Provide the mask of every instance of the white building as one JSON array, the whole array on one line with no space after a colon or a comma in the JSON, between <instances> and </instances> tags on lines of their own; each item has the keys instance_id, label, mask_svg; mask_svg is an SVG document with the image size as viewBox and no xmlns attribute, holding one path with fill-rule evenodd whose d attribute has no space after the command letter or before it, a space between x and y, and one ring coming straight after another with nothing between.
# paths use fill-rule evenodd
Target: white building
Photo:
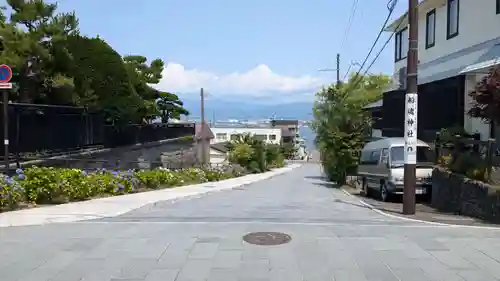
<instances>
[{"instance_id":1,"label":"white building","mask_svg":"<svg viewBox=\"0 0 500 281\"><path fill-rule=\"evenodd\" d=\"M215 137L211 141L212 144L217 143L230 141L235 139L237 135L246 134L250 134L258 138L267 142L267 143L280 144L281 138L281 128L274 128L252 127L212 127L210 128L213 133Z\"/></svg>"},{"instance_id":2,"label":"white building","mask_svg":"<svg viewBox=\"0 0 500 281\"><path fill-rule=\"evenodd\" d=\"M440 127L451 127L455 125L463 126L470 133L480 132L482 140L490 137L490 126L474 118L470 118L467 114L471 102L468 94L488 71L492 67L500 63L500 0L422 0L418 7L419 33L418 57L419 61L418 72L419 94L419 127L423 123L429 131L435 131ZM388 92L403 91L406 87L406 59L408 48L408 18L406 13L390 25L387 31L396 32L394 38L395 50L394 83ZM399 119L387 122L401 122ZM384 97L384 106L386 106L386 97ZM387 117L384 113L384 123Z\"/></svg>"}]
</instances>

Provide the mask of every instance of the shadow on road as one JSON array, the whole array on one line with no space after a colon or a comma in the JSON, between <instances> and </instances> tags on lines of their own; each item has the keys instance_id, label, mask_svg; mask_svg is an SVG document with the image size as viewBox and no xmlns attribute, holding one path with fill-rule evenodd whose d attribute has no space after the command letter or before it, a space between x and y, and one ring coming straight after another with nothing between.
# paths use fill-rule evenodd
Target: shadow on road
<instances>
[{"instance_id":1,"label":"shadow on road","mask_svg":"<svg viewBox=\"0 0 500 281\"><path fill-rule=\"evenodd\" d=\"M318 180L323 180L323 181L327 179L323 176L306 176L303 178L307 179Z\"/></svg>"}]
</instances>

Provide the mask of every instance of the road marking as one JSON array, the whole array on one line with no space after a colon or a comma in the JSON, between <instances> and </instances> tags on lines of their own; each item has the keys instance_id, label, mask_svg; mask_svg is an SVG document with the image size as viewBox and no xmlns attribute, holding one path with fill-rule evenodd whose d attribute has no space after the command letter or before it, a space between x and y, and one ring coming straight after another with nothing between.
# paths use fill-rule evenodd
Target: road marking
<instances>
[{"instance_id":1,"label":"road marking","mask_svg":"<svg viewBox=\"0 0 500 281\"><path fill-rule=\"evenodd\" d=\"M368 208L381 215L391 218L393 218L405 221L412 222L427 224L431 226L437 227L458 228L484 229L487 230L500 230L500 227L488 226L481 226L463 225L444 223L434 222L417 219L409 218L391 214L385 212L366 202L349 193L348 191L343 188L340 189L347 195L354 198L362 204Z\"/></svg>"},{"instance_id":2,"label":"road marking","mask_svg":"<svg viewBox=\"0 0 500 281\"><path fill-rule=\"evenodd\" d=\"M130 225L139 224L145 225L145 224L168 225L205 225L209 224L212 225L216 224L225 225L249 225L253 224L272 225L277 225L275 226L284 225L307 226L336 226L359 227L389 227L412 228L430 228L435 226L426 225L420 224L389 224L385 223L375 224L377 223L371 224L362 223L364 224L348 223L318 223L310 222L312 223L304 222L277 222L255 221L240 221L224 222L202 221L187 221L183 222L153 221L82 221L78 222L70 222L65 224L132 224ZM383 222L388 222L384 220Z\"/></svg>"}]
</instances>

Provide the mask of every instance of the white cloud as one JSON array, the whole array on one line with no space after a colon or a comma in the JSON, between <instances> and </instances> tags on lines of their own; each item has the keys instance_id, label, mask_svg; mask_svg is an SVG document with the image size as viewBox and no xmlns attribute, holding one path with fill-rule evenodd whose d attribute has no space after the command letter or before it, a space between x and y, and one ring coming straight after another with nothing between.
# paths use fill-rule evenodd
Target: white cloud
<instances>
[{"instance_id":1,"label":"white cloud","mask_svg":"<svg viewBox=\"0 0 500 281\"><path fill-rule=\"evenodd\" d=\"M296 77L285 76L275 73L266 65L262 64L246 72L242 73L237 72L224 75L219 75L206 71L195 69L186 69L183 65L175 63L169 63L165 68L162 81L157 85L157 89L179 93L195 93L202 87L212 95L215 96L236 95L244 97L275 97L277 95L288 100L310 99L313 95L324 83L323 79L307 75Z\"/></svg>"}]
</instances>

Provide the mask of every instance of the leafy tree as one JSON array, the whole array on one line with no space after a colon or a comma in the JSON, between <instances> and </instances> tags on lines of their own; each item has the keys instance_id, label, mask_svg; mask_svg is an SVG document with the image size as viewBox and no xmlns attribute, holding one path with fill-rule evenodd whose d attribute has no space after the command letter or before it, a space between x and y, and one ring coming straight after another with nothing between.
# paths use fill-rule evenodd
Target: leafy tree
<instances>
[{"instance_id":1,"label":"leafy tree","mask_svg":"<svg viewBox=\"0 0 500 281\"><path fill-rule=\"evenodd\" d=\"M279 147L271 144L267 144L253 135L247 133L236 135L234 139L227 144L230 154L238 148L243 146L251 148L251 152L250 159L244 164L237 162L233 162L241 165L250 171L254 173L258 173L266 171L270 167L279 167L284 165L284 158L280 151ZM230 161L235 161L234 158L229 157Z\"/></svg>"},{"instance_id":2,"label":"leafy tree","mask_svg":"<svg viewBox=\"0 0 500 281\"><path fill-rule=\"evenodd\" d=\"M79 22L74 12L68 13L57 13L57 4L52 4L42 0L6 0L8 7L11 12L8 17L4 14L5 9L0 8L0 61L13 67L15 88L11 95L10 100L31 103L41 103L85 106L94 111L102 112L110 124L120 125L141 122L149 122L161 115L164 122L172 118L178 118L189 113L177 95L159 91L152 87L161 80L164 63L161 59L155 59L148 64L144 56L130 56L122 57L102 39L80 36L78 26Z\"/></svg>"},{"instance_id":3,"label":"leafy tree","mask_svg":"<svg viewBox=\"0 0 500 281\"><path fill-rule=\"evenodd\" d=\"M244 143L237 143L230 152L229 155L229 161L240 165L243 167L248 167L251 161L252 161L252 157L254 153L254 149L248 144Z\"/></svg>"},{"instance_id":4,"label":"leafy tree","mask_svg":"<svg viewBox=\"0 0 500 281\"><path fill-rule=\"evenodd\" d=\"M120 55L110 46L103 40L99 38L91 38L79 36L70 36L66 42L67 46L72 58L69 71L74 81L76 96L75 104L84 105L95 111L102 111L105 115L107 122L114 124L121 124L135 121L139 118L138 113L142 100L135 90L131 83L130 78Z\"/></svg>"},{"instance_id":5,"label":"leafy tree","mask_svg":"<svg viewBox=\"0 0 500 281\"><path fill-rule=\"evenodd\" d=\"M358 152L362 148L366 136L366 132L371 122L369 117L362 110L366 105L381 98L382 90L388 85L389 81L388 77L381 75L371 75L366 77L360 76L351 78L348 83L342 83L339 85L332 85L319 91L316 95L317 100L314 106L313 111L315 118L312 124L313 129L316 134L316 145L321 155L321 161L328 178L340 185L345 183L347 175L356 169L358 161Z\"/></svg>"},{"instance_id":6,"label":"leafy tree","mask_svg":"<svg viewBox=\"0 0 500 281\"><path fill-rule=\"evenodd\" d=\"M158 100L157 99L157 104L158 108L161 113L162 122L167 123L171 119L179 119L181 115L189 115L189 111L183 107L183 103L177 95L171 93L165 92L160 92L160 96Z\"/></svg>"},{"instance_id":7,"label":"leafy tree","mask_svg":"<svg viewBox=\"0 0 500 281\"><path fill-rule=\"evenodd\" d=\"M78 35L78 20L74 13L56 13L57 4L48 4L42 0L6 0L12 11L9 22L4 16L0 17L1 22L0 29L0 35L2 39L3 47L0 57L3 63L7 63L19 73L19 83L18 100L25 102L31 102L36 99L43 100L48 91L61 80L52 79L57 76L61 77L64 71L63 54L67 54L67 50L57 42L65 41L67 36Z\"/></svg>"},{"instance_id":8,"label":"leafy tree","mask_svg":"<svg viewBox=\"0 0 500 281\"><path fill-rule=\"evenodd\" d=\"M125 56L123 59L134 87L139 96L145 101L141 106L140 112L144 113L143 118L147 120L150 119L152 114L160 115L163 123L167 123L171 119L179 119L181 115L187 115L190 113L183 107L183 103L177 95L171 93L159 91L150 86L159 83L162 77L162 73L164 69L164 62L160 59L156 59L151 62L150 65L147 65L147 58L143 56ZM151 106L156 104L156 108Z\"/></svg>"},{"instance_id":9,"label":"leafy tree","mask_svg":"<svg viewBox=\"0 0 500 281\"><path fill-rule=\"evenodd\" d=\"M294 159L298 150L294 143L283 143L280 148L282 153L286 159Z\"/></svg>"},{"instance_id":10,"label":"leafy tree","mask_svg":"<svg viewBox=\"0 0 500 281\"><path fill-rule=\"evenodd\" d=\"M479 118L488 123L495 124L499 124L500 120L500 67L495 67L478 83L473 91L468 94L473 100L470 110L467 113L472 117Z\"/></svg>"}]
</instances>

